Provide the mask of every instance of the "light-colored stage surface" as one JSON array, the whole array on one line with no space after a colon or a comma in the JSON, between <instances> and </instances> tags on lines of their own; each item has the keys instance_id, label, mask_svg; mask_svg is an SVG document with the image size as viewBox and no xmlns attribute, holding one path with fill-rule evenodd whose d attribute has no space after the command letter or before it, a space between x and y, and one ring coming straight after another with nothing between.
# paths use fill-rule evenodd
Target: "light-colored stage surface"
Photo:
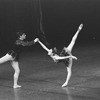
<instances>
[{"instance_id":1,"label":"light-colored stage surface","mask_svg":"<svg viewBox=\"0 0 100 100\"><path fill-rule=\"evenodd\" d=\"M13 70L9 62L5 63L0 65L0 100L100 100L100 48L97 46L89 46L85 47L73 48L73 55L77 56L78 58L78 60L73 62L72 75L71 79L70 79L68 87L62 88L61 85L65 82L66 76L66 66L65 68L64 64L58 64L54 63L50 57L46 55L46 53L45 51L39 52L41 51L36 52L36 51L28 53L23 53L21 57L20 67L21 71L19 79L19 84L22 85L22 88L14 89L12 88L13 82Z\"/></svg>"}]
</instances>

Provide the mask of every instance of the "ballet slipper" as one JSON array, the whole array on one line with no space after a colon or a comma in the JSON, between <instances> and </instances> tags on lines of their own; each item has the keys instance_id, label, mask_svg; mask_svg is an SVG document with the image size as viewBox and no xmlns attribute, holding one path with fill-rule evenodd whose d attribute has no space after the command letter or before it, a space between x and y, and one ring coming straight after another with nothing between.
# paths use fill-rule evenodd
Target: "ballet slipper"
<instances>
[{"instance_id":1,"label":"ballet slipper","mask_svg":"<svg viewBox=\"0 0 100 100\"><path fill-rule=\"evenodd\" d=\"M69 84L65 82L62 86L63 87L65 87Z\"/></svg>"},{"instance_id":2,"label":"ballet slipper","mask_svg":"<svg viewBox=\"0 0 100 100\"><path fill-rule=\"evenodd\" d=\"M14 85L13 88L19 88L23 86L18 85Z\"/></svg>"}]
</instances>

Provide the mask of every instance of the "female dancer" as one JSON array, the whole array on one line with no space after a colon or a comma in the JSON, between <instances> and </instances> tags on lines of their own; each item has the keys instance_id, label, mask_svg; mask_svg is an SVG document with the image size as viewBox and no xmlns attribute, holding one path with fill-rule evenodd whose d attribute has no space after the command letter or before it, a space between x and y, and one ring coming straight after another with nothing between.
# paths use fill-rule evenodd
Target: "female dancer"
<instances>
[{"instance_id":1,"label":"female dancer","mask_svg":"<svg viewBox=\"0 0 100 100\"><path fill-rule=\"evenodd\" d=\"M18 38L15 42L11 50L12 51L10 51L4 56L0 58L0 64L5 62L10 61L13 68L15 72L14 75L14 83L13 88L16 88L21 87L21 86L17 84L18 79L20 71L19 66L19 56L21 51L21 47L24 46L29 46L34 44L34 41L28 42L27 40L25 43L24 39L26 38L26 34L21 32L17 32Z\"/></svg>"},{"instance_id":2,"label":"female dancer","mask_svg":"<svg viewBox=\"0 0 100 100\"><path fill-rule=\"evenodd\" d=\"M39 44L48 52L48 56L49 54L50 56L54 61L55 62L62 62L67 66L67 70L68 74L65 82L62 86L63 87L67 86L70 78L71 76L71 71L73 59L76 59L77 61L77 58L71 55L73 54L71 52L76 40L79 33L83 26L83 24L81 24L78 29L76 33L73 37L71 42L67 48L65 46L63 49L61 53L60 52L60 56L59 57L56 53L55 55L56 50L55 47L53 51L53 49L50 49L50 50L39 41L40 40L36 38L34 41L35 42L41 43Z\"/></svg>"}]
</instances>

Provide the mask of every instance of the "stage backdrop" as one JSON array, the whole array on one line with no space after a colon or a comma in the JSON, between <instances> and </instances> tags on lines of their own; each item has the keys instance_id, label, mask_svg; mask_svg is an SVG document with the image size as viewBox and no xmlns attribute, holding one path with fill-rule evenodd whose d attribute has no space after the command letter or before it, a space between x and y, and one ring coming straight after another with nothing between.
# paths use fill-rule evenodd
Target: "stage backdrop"
<instances>
[{"instance_id":1,"label":"stage backdrop","mask_svg":"<svg viewBox=\"0 0 100 100\"><path fill-rule=\"evenodd\" d=\"M99 43L100 37L99 38L100 34L100 5L99 7L100 1L98 0L39 0L0 0L0 46L1 48L6 50L7 48L10 49L11 45L15 39L16 37L16 32L21 30L27 33L29 41L30 40L35 36L33 34L37 32L39 28L39 20L38 22L40 11L39 13L40 8L39 8L41 4L42 22L42 26L46 35L47 38L50 43L55 45L64 44L64 45L70 42L72 37L75 33L77 30L78 27L82 22L84 26L78 37L77 43L83 43L85 44L90 42L95 43Z\"/></svg>"}]
</instances>

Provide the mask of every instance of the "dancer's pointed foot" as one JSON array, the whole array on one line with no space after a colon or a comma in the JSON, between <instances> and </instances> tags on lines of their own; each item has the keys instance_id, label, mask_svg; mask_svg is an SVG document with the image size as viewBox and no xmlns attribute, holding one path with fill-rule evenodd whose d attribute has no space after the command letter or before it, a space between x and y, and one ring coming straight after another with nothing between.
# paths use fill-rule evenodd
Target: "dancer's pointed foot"
<instances>
[{"instance_id":1,"label":"dancer's pointed foot","mask_svg":"<svg viewBox=\"0 0 100 100\"><path fill-rule=\"evenodd\" d=\"M80 24L79 29L80 30L83 28L83 24Z\"/></svg>"},{"instance_id":2,"label":"dancer's pointed foot","mask_svg":"<svg viewBox=\"0 0 100 100\"><path fill-rule=\"evenodd\" d=\"M19 88L23 86L20 85L14 85L13 88Z\"/></svg>"},{"instance_id":3,"label":"dancer's pointed foot","mask_svg":"<svg viewBox=\"0 0 100 100\"><path fill-rule=\"evenodd\" d=\"M61 86L64 87L65 87L69 84L67 83L65 83Z\"/></svg>"}]
</instances>

